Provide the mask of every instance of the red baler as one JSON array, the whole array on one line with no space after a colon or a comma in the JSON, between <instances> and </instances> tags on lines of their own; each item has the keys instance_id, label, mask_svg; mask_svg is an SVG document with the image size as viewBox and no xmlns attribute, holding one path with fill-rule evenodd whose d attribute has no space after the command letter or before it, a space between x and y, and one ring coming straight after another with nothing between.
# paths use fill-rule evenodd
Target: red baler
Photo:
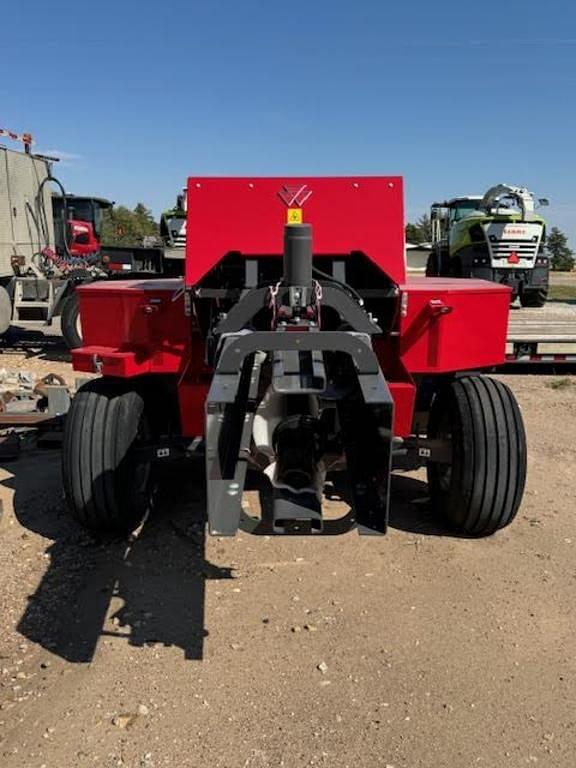
<instances>
[{"instance_id":1,"label":"red baler","mask_svg":"<svg viewBox=\"0 0 576 768\"><path fill-rule=\"evenodd\" d=\"M427 466L432 509L469 536L490 534L513 520L522 499L526 467L526 442L519 407L507 386L480 373L504 363L511 289L483 281L439 278L405 279L402 178L395 177L305 178L189 178L185 279L94 283L79 288L84 346L72 352L75 370L102 374L84 386L75 397L66 423L63 457L65 491L72 512L84 525L97 530L131 531L141 522L153 500L159 462L203 453L205 458L210 532L231 536L240 528L266 534L336 534L357 526L361 534L386 532L392 470ZM343 478L350 510L340 519L325 519L322 508L324 484ZM248 470L257 473L262 503L259 517L248 517L241 504Z\"/></svg>"}]
</instances>

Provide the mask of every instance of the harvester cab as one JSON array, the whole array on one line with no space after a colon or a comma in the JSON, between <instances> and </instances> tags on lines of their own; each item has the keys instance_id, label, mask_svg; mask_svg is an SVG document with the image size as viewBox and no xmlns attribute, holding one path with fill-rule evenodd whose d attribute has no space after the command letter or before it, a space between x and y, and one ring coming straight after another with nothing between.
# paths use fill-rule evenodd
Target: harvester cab
<instances>
[{"instance_id":1,"label":"harvester cab","mask_svg":"<svg viewBox=\"0 0 576 768\"><path fill-rule=\"evenodd\" d=\"M511 286L513 299L518 297L523 306L543 306L547 298L548 288L549 260L545 250L545 222L536 212L536 206L549 204L546 199L536 200L531 192L525 188L499 184L489 189L483 196L465 196L432 205L431 214L433 249L427 265L427 276L475 277L494 281Z\"/></svg>"},{"instance_id":2,"label":"harvester cab","mask_svg":"<svg viewBox=\"0 0 576 768\"><path fill-rule=\"evenodd\" d=\"M184 259L184 251L186 244L187 193L185 188L177 197L175 206L168 210L162 212L160 220L160 237L162 238L165 248L165 254L167 258L177 258Z\"/></svg>"},{"instance_id":3,"label":"harvester cab","mask_svg":"<svg viewBox=\"0 0 576 768\"><path fill-rule=\"evenodd\" d=\"M256 534L337 534L357 527L361 533L382 534L387 530L392 470L427 467L432 511L468 535L487 535L508 524L516 515L524 488L526 448L521 416L512 392L501 382L477 373L504 363L511 289L485 281L417 278L407 281L405 271L402 179L398 177L276 178L189 178L185 279L101 282L78 288L85 344L72 352L75 370L101 375L80 388L67 415L63 451L64 487L72 515L89 529L128 532L139 526L155 499L158 465L171 459L203 457L206 472L208 525L214 535L234 535L240 528ZM346 500L339 519L327 514L325 493ZM259 507L248 509L244 492L249 486L259 493Z\"/></svg>"}]
</instances>

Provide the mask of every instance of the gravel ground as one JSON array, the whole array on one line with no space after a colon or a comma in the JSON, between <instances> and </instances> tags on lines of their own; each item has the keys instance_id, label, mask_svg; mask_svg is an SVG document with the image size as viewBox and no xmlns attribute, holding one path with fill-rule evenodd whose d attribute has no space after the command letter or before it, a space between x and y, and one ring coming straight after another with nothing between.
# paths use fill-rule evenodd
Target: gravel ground
<instances>
[{"instance_id":1,"label":"gravel ground","mask_svg":"<svg viewBox=\"0 0 576 768\"><path fill-rule=\"evenodd\" d=\"M3 768L154 766L250 768L318 766L340 767L453 768L541 765L553 768L574 768L576 750L576 532L574 474L576 455L576 384L556 378L509 378L522 407L530 442L528 488L522 508L512 527L484 541L451 536L428 511L423 473L396 475L391 530L386 538L359 537L355 532L330 539L292 539L241 536L226 540L207 538L198 522L204 504L199 474L175 475L171 494L130 543L92 541L70 521L63 510L58 452L31 450L0 469L0 498L5 506L0 531L0 758ZM0 354L0 366L75 377L56 338L42 340L25 333L15 351Z\"/></svg>"}]
</instances>

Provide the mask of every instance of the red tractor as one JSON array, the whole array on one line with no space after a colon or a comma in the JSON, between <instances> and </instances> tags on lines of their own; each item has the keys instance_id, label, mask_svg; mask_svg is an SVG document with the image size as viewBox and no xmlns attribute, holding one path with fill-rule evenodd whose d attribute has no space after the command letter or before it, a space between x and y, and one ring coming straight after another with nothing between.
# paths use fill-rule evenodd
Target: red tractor
<instances>
[{"instance_id":1,"label":"red tractor","mask_svg":"<svg viewBox=\"0 0 576 768\"><path fill-rule=\"evenodd\" d=\"M511 289L485 281L442 278L405 279L402 178L395 177L331 178L189 178L185 280L170 279L92 283L78 288L85 345L73 351L74 369L102 375L85 384L75 397L66 421L63 452L64 487L72 514L84 526L97 531L129 532L139 525L153 504L160 463L201 453L205 456L209 528L214 535L234 535L239 527L257 534L335 534L357 527L361 533L386 533L392 470L427 467L432 508L449 524L471 537L490 534L512 522L522 500L526 469L526 443L521 413L508 386L481 373L504 363ZM322 504L325 485L344 478L351 507L341 519L325 518ZM259 475L261 513L249 516L241 503L248 470Z\"/></svg>"},{"instance_id":2,"label":"red tractor","mask_svg":"<svg viewBox=\"0 0 576 768\"><path fill-rule=\"evenodd\" d=\"M103 212L113 208L114 203L103 198L76 196L78 195L67 194L63 197L54 195L52 199L53 212L55 221L56 241L57 249L63 253L67 250L74 256L82 256L97 255L101 249L101 241Z\"/></svg>"}]
</instances>

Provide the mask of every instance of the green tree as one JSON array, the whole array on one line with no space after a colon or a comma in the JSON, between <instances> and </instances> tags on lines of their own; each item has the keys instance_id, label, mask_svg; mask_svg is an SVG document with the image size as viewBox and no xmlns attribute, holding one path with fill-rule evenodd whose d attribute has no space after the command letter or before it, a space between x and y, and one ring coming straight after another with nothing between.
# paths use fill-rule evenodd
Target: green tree
<instances>
[{"instance_id":1,"label":"green tree","mask_svg":"<svg viewBox=\"0 0 576 768\"><path fill-rule=\"evenodd\" d=\"M547 238L547 248L551 258L551 265L553 270L558 271L569 271L573 270L576 262L574 252L569 248L567 236L557 227L552 227Z\"/></svg>"},{"instance_id":2,"label":"green tree","mask_svg":"<svg viewBox=\"0 0 576 768\"><path fill-rule=\"evenodd\" d=\"M119 206L110 211L105 211L103 219L102 238L103 245L138 246L143 244L144 238L157 237L159 233L159 228L150 210L142 203L138 203L133 210L123 206Z\"/></svg>"},{"instance_id":3,"label":"green tree","mask_svg":"<svg viewBox=\"0 0 576 768\"><path fill-rule=\"evenodd\" d=\"M432 236L432 230L430 217L425 214L418 219L416 223L407 223L405 230L406 241L414 244L427 243L431 242Z\"/></svg>"}]
</instances>

